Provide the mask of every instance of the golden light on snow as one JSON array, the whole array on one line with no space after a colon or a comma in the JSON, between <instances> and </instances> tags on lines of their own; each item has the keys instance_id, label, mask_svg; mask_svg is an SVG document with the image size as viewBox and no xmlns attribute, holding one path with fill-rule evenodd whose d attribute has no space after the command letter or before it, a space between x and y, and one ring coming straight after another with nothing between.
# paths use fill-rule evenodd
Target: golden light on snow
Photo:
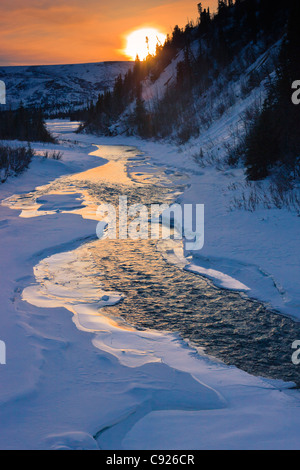
<instances>
[{"instance_id":1,"label":"golden light on snow","mask_svg":"<svg viewBox=\"0 0 300 470\"><path fill-rule=\"evenodd\" d=\"M155 55L156 49L157 44L164 44L166 37L166 35L153 28L144 28L134 31L128 35L126 48L124 52L127 56L133 60L135 60L138 54L140 60L144 59L149 55L147 54Z\"/></svg>"}]
</instances>

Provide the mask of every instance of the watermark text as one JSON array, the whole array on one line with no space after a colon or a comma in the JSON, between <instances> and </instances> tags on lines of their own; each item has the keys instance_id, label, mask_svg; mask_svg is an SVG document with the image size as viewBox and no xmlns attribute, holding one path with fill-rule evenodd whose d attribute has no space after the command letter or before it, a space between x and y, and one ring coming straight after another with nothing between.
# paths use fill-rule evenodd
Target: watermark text
<instances>
[{"instance_id":1,"label":"watermark text","mask_svg":"<svg viewBox=\"0 0 300 470\"><path fill-rule=\"evenodd\" d=\"M4 341L0 341L0 365L6 365L6 345Z\"/></svg>"},{"instance_id":2,"label":"watermark text","mask_svg":"<svg viewBox=\"0 0 300 470\"><path fill-rule=\"evenodd\" d=\"M166 204L152 204L148 206L141 204L136 204L128 206L127 196L119 196L119 207L115 208L112 204L102 204L98 207L97 216L100 221L97 226L96 232L99 239L109 238L113 240L120 239L145 240L149 239L154 240L167 240L169 239L180 240L184 239L186 250L190 251L203 249L204 243L204 204L174 204L170 205Z\"/></svg>"},{"instance_id":3,"label":"watermark text","mask_svg":"<svg viewBox=\"0 0 300 470\"><path fill-rule=\"evenodd\" d=\"M0 103L1 105L5 105L6 103L6 86L4 82L0 80Z\"/></svg>"},{"instance_id":4,"label":"watermark text","mask_svg":"<svg viewBox=\"0 0 300 470\"><path fill-rule=\"evenodd\" d=\"M300 80L298 80L293 82L292 87L293 90L297 90L292 94L292 103L295 105L299 105L300 103Z\"/></svg>"},{"instance_id":5,"label":"watermark text","mask_svg":"<svg viewBox=\"0 0 300 470\"><path fill-rule=\"evenodd\" d=\"M293 346L292 344L292 349L297 350L293 353L292 358L292 363L295 365L300 365L300 341L298 340L299 341L294 341Z\"/></svg>"}]
</instances>

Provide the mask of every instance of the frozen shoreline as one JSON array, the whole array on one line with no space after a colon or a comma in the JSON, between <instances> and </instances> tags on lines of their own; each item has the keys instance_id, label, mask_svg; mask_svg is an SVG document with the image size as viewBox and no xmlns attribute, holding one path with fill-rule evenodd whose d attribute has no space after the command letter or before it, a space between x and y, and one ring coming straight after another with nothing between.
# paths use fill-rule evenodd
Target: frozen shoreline
<instances>
[{"instance_id":1,"label":"frozen shoreline","mask_svg":"<svg viewBox=\"0 0 300 470\"><path fill-rule=\"evenodd\" d=\"M20 219L17 212L1 206L1 226L2 240L1 257L6 271L1 273L2 296L1 337L8 344L8 364L1 371L5 385L0 394L0 416L2 425L0 448L78 448L137 449L266 448L299 448L299 392L286 389L288 384L256 378L236 369L197 355L174 335L154 334L153 346L161 361L143 364L136 367L127 367L109 352L94 348L89 336L71 326L70 313L61 307L40 309L22 301L20 295L24 288L34 282L31 269L47 256L73 249L95 233L95 221L84 220L78 215L58 214L32 219ZM34 161L28 172L0 187L1 200L16 192L15 184L18 180L18 192L23 193L64 174L87 169L99 165L99 159L85 154L89 146L80 153L66 148L66 162ZM81 141L113 144L117 141L87 136L79 137ZM150 152L141 142L121 138L118 143L135 145ZM132 333L128 340L132 349L141 339L141 335ZM93 438L100 430L119 422L97 440ZM112 346L126 340L126 332L124 337L111 336ZM136 415L133 421L129 416L134 410Z\"/></svg>"},{"instance_id":2,"label":"frozen shoreline","mask_svg":"<svg viewBox=\"0 0 300 470\"><path fill-rule=\"evenodd\" d=\"M254 212L239 210L229 211L231 193L227 188L231 182L240 183L245 180L242 170L229 170L221 171L211 168L200 168L193 160L192 155L195 150L195 146L179 152L175 146L145 141L134 137L119 137L99 138L104 145L121 144L137 146L150 157L154 164L167 166L172 170L182 170L190 176L189 187L179 199L181 204L205 204L205 244L202 251L184 254L192 255L191 270L199 270L219 287L248 291L247 295L264 303L271 308L300 321L300 290L299 286L300 270L299 264L300 254L300 242L299 217L285 209L258 209ZM231 277L234 281L225 282L222 275ZM215 276L210 270L218 271Z\"/></svg>"}]
</instances>

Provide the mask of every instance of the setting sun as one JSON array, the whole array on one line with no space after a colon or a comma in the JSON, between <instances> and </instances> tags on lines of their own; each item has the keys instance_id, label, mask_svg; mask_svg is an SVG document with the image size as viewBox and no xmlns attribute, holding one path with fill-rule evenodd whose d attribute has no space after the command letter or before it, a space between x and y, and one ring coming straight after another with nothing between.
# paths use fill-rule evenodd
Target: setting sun
<instances>
[{"instance_id":1,"label":"setting sun","mask_svg":"<svg viewBox=\"0 0 300 470\"><path fill-rule=\"evenodd\" d=\"M164 44L166 37L166 35L153 28L145 28L134 31L127 38L127 43L125 51L125 54L133 60L135 60L137 54L141 60L145 59L149 54L154 55L156 52L156 48L157 44Z\"/></svg>"}]
</instances>

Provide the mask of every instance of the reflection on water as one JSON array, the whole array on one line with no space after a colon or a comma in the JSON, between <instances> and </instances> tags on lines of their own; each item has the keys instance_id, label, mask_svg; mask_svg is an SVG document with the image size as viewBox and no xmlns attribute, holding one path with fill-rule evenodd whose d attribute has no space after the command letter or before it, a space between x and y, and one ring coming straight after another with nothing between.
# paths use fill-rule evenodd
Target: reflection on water
<instances>
[{"instance_id":1,"label":"reflection on water","mask_svg":"<svg viewBox=\"0 0 300 470\"><path fill-rule=\"evenodd\" d=\"M242 297L240 294L216 288L207 280L166 263L152 242L136 242L128 240L123 242L107 241L98 241L90 245L90 253L96 264L104 272L101 276L107 289L121 291L125 296L121 303L109 308L109 313L121 317L136 327L149 328L177 332L197 346L205 349L207 353L221 359L227 364L234 365L252 374L291 381L300 385L299 369L291 363L291 346L295 338L300 338L300 324L290 319L269 311L261 304Z\"/></svg>"},{"instance_id":2,"label":"reflection on water","mask_svg":"<svg viewBox=\"0 0 300 470\"><path fill-rule=\"evenodd\" d=\"M114 182L121 185L134 185L134 182L127 176L126 165L127 161L124 157L124 151L118 146L96 146L97 150L91 153L91 155L100 157L109 160L107 164L75 175L70 177L70 181L76 180L79 181L88 181L92 183L107 182ZM136 151L134 150L136 149L128 147L127 153Z\"/></svg>"},{"instance_id":3,"label":"reflection on water","mask_svg":"<svg viewBox=\"0 0 300 470\"><path fill-rule=\"evenodd\" d=\"M160 244L160 251L155 241L109 240L97 240L78 249L41 262L35 269L38 288L28 287L23 295L26 300L40 306L54 306L63 305L77 315L77 326L88 331L98 331L103 329L107 316L122 319L139 329L151 329L175 332L212 355L253 374L295 382L300 385L299 369L291 363L291 346L295 339L300 338L300 324L290 319L269 311L262 305L236 293L216 288L206 279L183 270L184 262L176 266L166 262L163 255L170 247ZM107 165L80 174L62 178L27 195L15 196L4 202L9 206L22 210L22 216L27 217L46 215L57 211L81 214L83 218L96 219L97 206L102 203L118 204L120 195L127 195L129 204L141 203L146 204L171 202L187 182L183 175L161 168L153 168L145 158L132 148L103 146L94 153L109 160ZM146 354L155 360L155 353L134 350L129 361L145 361ZM98 347L112 352L111 344L98 337ZM126 341L124 336L116 342ZM56 195L64 196L56 199Z\"/></svg>"}]
</instances>

